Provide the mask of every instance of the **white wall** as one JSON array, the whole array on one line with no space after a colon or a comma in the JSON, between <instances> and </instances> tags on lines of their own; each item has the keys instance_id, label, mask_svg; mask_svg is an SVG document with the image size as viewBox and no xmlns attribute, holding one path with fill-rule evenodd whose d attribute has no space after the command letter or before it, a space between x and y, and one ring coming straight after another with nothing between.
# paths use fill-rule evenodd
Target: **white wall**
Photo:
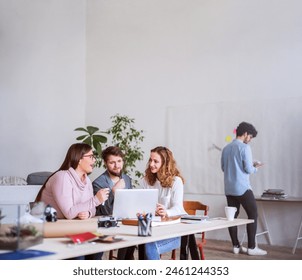
<instances>
[{"instance_id":1,"label":"white wall","mask_svg":"<svg viewBox=\"0 0 302 280\"><path fill-rule=\"evenodd\" d=\"M87 2L87 90L88 98L87 123L93 123L105 128L109 126L109 117L117 112L135 117L138 125L146 130L145 148L147 153L153 146L166 144L166 107L182 106L225 101L239 101L300 96L301 80L298 75L301 71L301 19L299 9L301 5L299 0L285 1L244 1L232 0L226 1L164 0L130 0L96 1L92 0Z\"/></svg>"},{"instance_id":2,"label":"white wall","mask_svg":"<svg viewBox=\"0 0 302 280\"><path fill-rule=\"evenodd\" d=\"M142 169L147 161L150 149L157 145L167 145L167 108L172 107L180 107L219 102L245 103L278 98L301 97L301 74L302 20L300 13L302 4L299 0L283 1L243 1L233 0L223 1L203 0L130 0L98 1L87 1L87 108L86 117L87 123L105 128L109 127L109 117L117 113L130 115L136 119L137 125L147 131L144 146L146 154ZM222 215L226 199L222 196L204 195L201 190L200 195L186 194L186 197L199 199L209 204L211 209L210 215ZM273 240L278 244L292 246L299 226L294 224L286 235L278 230L274 230ZM278 229L282 221L294 211L296 216L301 217L301 204L296 205L284 209L282 216L271 217L270 226L274 229ZM220 239L229 239L227 231L209 234ZM281 170L275 170L276 174L287 171L291 166L283 166ZM255 110L248 107L241 110ZM242 120L238 119L234 127ZM260 141L272 141L268 138Z\"/></svg>"},{"instance_id":3,"label":"white wall","mask_svg":"<svg viewBox=\"0 0 302 280\"><path fill-rule=\"evenodd\" d=\"M39 171L53 171L57 169L63 160L67 149L77 135L73 129L85 123L86 87L86 30L85 23L86 19L85 0L52 0L48 1L32 0L0 0L0 102L1 106L0 115L0 126L1 130L0 145L0 176L18 176L26 178L29 173Z\"/></svg>"},{"instance_id":4,"label":"white wall","mask_svg":"<svg viewBox=\"0 0 302 280\"><path fill-rule=\"evenodd\" d=\"M242 1L238 0L219 1L211 0L109 0L0 0L0 121L1 135L0 139L1 175L26 176L29 172L56 169L60 164L68 147L78 135L72 129L85 124L98 126L102 129L109 128L111 116L117 113L126 114L136 119L136 126L145 130L146 140L143 145L146 155L141 166L143 170L150 150L154 145L167 145L167 108L187 105L231 101L241 101L288 97L301 97L301 80L298 76L301 72L301 0ZM210 205L213 215L219 214L225 202L223 197L217 196L210 197L200 194L197 198L205 201ZM284 233L278 236L281 245L292 245L296 229L292 228L284 239ZM225 233L221 238L230 239ZM287 172L283 169L275 172Z\"/></svg>"},{"instance_id":5,"label":"white wall","mask_svg":"<svg viewBox=\"0 0 302 280\"><path fill-rule=\"evenodd\" d=\"M239 120L248 120L253 123L259 132L256 138L250 142L254 160L259 159L264 165L257 173L250 176L251 184L255 195L260 196L265 189L275 189L282 188L289 196L302 197L302 179L301 175L302 165L302 151L300 145L293 145L285 151L282 147L287 147L289 142L289 134L292 139L302 139L301 121L302 117L302 97L299 98L277 98L266 100L262 99L251 101L220 102L170 108L168 115L168 145L174 151L180 167L186 176L186 192L195 193L220 194L224 193L223 173L221 169L221 149L236 137L235 131ZM250 108L250 110L242 110L242 108ZM278 170L284 170L284 172L275 172ZM188 135L191 137L182 137Z\"/></svg>"}]
</instances>

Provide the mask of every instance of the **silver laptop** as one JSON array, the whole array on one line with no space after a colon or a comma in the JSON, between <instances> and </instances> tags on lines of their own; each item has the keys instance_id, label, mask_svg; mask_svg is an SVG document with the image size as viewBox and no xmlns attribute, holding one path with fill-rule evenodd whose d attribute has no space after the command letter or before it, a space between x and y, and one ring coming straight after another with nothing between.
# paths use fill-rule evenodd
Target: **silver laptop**
<instances>
[{"instance_id":1,"label":"silver laptop","mask_svg":"<svg viewBox=\"0 0 302 280\"><path fill-rule=\"evenodd\" d=\"M158 189L118 189L115 191L115 195L113 207L113 212L112 216L119 220L128 218L130 219L137 218L137 213L152 213L153 218L155 215L156 205L158 201Z\"/></svg>"}]
</instances>

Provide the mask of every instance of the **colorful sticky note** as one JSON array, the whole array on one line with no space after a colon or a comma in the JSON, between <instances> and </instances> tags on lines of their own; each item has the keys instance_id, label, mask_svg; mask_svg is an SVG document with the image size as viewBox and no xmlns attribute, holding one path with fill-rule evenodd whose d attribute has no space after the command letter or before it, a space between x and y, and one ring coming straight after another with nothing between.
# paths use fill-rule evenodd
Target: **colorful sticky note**
<instances>
[{"instance_id":1,"label":"colorful sticky note","mask_svg":"<svg viewBox=\"0 0 302 280\"><path fill-rule=\"evenodd\" d=\"M232 140L232 138L229 134L227 137L226 135L225 141L227 142L231 142Z\"/></svg>"},{"instance_id":2,"label":"colorful sticky note","mask_svg":"<svg viewBox=\"0 0 302 280\"><path fill-rule=\"evenodd\" d=\"M233 134L236 134L236 128L233 129Z\"/></svg>"}]
</instances>

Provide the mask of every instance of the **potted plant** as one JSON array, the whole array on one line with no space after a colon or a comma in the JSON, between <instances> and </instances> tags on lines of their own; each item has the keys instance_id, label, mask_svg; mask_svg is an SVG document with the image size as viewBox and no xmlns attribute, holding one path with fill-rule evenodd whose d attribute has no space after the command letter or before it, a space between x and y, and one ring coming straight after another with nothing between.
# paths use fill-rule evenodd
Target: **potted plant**
<instances>
[{"instance_id":1,"label":"potted plant","mask_svg":"<svg viewBox=\"0 0 302 280\"><path fill-rule=\"evenodd\" d=\"M123 171L133 179L133 185L136 186L138 185L138 179L142 177L143 173L136 169L137 162L143 160L143 156L144 152L140 146L144 139L143 130L137 130L134 126L135 122L134 118L131 118L127 116L122 116L118 114L111 117L112 122L112 126L105 131L100 131L98 127L92 126L88 126L85 128L76 128L75 131L82 131L86 133L76 138L76 139L83 142L87 143L93 147L96 158L96 167L102 167L103 165L101 155L103 148L110 146L118 146L122 150L125 155L124 162L124 169ZM111 143L109 144L106 142L108 141L107 136L111 137Z\"/></svg>"},{"instance_id":2,"label":"potted plant","mask_svg":"<svg viewBox=\"0 0 302 280\"><path fill-rule=\"evenodd\" d=\"M143 160L144 153L140 145L144 139L143 130L137 130L134 126L135 120L127 116L122 116L118 114L111 117L112 123L112 127L107 130L107 132L111 137L112 145L119 146L125 155L124 164L124 172L132 177L134 186L138 185L138 179L142 177L143 173L136 169L136 165L137 161Z\"/></svg>"}]
</instances>

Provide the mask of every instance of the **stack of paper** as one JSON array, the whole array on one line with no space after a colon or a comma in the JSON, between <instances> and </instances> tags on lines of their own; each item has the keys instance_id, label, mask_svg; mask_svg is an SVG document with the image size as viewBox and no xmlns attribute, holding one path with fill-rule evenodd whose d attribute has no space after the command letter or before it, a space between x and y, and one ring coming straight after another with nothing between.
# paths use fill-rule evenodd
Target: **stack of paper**
<instances>
[{"instance_id":1,"label":"stack of paper","mask_svg":"<svg viewBox=\"0 0 302 280\"><path fill-rule=\"evenodd\" d=\"M152 220L152 227L167 225L179 223L181 222L181 218L180 216L176 216L170 217L162 218L159 216L154 216Z\"/></svg>"},{"instance_id":2,"label":"stack of paper","mask_svg":"<svg viewBox=\"0 0 302 280\"><path fill-rule=\"evenodd\" d=\"M180 218L183 220L190 220L205 221L209 219L209 217L208 216L198 215L184 215Z\"/></svg>"},{"instance_id":3,"label":"stack of paper","mask_svg":"<svg viewBox=\"0 0 302 280\"><path fill-rule=\"evenodd\" d=\"M285 193L283 189L268 189L264 191L261 197L263 199L284 199L289 195L285 194Z\"/></svg>"}]
</instances>

